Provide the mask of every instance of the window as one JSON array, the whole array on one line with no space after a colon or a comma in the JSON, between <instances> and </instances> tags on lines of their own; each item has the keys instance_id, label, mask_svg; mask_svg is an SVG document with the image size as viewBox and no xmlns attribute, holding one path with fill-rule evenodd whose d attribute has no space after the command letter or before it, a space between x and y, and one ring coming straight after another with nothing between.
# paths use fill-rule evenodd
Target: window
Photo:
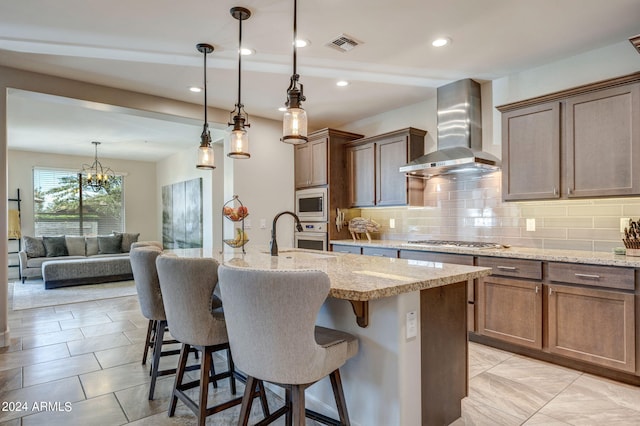
<instances>
[{"instance_id":1,"label":"window","mask_svg":"<svg viewBox=\"0 0 640 426\"><path fill-rule=\"evenodd\" d=\"M115 176L109 183L108 188L94 191L81 179L81 175L75 171L38 168L34 168L33 174L34 190L34 218L35 236L52 235L98 235L109 234L113 231L124 231L123 176Z\"/></svg>"}]
</instances>

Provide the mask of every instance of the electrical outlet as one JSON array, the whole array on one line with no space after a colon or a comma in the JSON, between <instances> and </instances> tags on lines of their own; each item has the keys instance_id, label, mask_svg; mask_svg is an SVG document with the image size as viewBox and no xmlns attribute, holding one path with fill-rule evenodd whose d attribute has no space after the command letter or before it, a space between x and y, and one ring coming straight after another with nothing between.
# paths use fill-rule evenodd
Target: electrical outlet
<instances>
[{"instance_id":1,"label":"electrical outlet","mask_svg":"<svg viewBox=\"0 0 640 426\"><path fill-rule=\"evenodd\" d=\"M536 222L535 218L527 218L526 221L526 231L528 231L532 232L536 230Z\"/></svg>"},{"instance_id":2,"label":"electrical outlet","mask_svg":"<svg viewBox=\"0 0 640 426\"><path fill-rule=\"evenodd\" d=\"M620 218L620 232L623 233L626 227L627 229L629 225L629 218Z\"/></svg>"},{"instance_id":3,"label":"electrical outlet","mask_svg":"<svg viewBox=\"0 0 640 426\"><path fill-rule=\"evenodd\" d=\"M395 220L394 218L390 218L389 221L389 227L390 229L394 229L395 227Z\"/></svg>"},{"instance_id":4,"label":"electrical outlet","mask_svg":"<svg viewBox=\"0 0 640 426\"><path fill-rule=\"evenodd\" d=\"M411 311L406 313L406 339L409 339L417 337L418 330L417 321L417 311Z\"/></svg>"},{"instance_id":5,"label":"electrical outlet","mask_svg":"<svg viewBox=\"0 0 640 426\"><path fill-rule=\"evenodd\" d=\"M266 229L266 219L260 219L260 229Z\"/></svg>"}]
</instances>

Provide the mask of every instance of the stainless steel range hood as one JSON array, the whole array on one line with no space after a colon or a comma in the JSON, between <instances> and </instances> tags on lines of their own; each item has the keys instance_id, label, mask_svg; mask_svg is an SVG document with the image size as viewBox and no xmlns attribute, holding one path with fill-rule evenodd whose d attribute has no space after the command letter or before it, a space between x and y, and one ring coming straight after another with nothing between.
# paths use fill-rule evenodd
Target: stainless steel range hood
<instances>
[{"instance_id":1,"label":"stainless steel range hood","mask_svg":"<svg viewBox=\"0 0 640 426\"><path fill-rule=\"evenodd\" d=\"M405 173L409 176L428 177L445 174L478 171L483 172L499 170L500 160L491 154L482 151L481 112L480 84L470 79L465 79L437 88L437 116L438 120L437 129L437 144L438 150L420 157L401 167L399 171Z\"/></svg>"}]
</instances>

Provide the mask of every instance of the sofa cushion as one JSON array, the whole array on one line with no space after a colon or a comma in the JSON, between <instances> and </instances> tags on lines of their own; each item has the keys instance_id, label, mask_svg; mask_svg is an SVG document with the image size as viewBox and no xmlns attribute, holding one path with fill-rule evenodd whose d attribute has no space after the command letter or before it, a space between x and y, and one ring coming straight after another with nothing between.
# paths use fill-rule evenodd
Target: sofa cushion
<instances>
[{"instance_id":1,"label":"sofa cushion","mask_svg":"<svg viewBox=\"0 0 640 426\"><path fill-rule=\"evenodd\" d=\"M97 255L99 250L98 241L97 236L87 236L86 238L85 236L86 250L86 255L89 256Z\"/></svg>"},{"instance_id":2,"label":"sofa cushion","mask_svg":"<svg viewBox=\"0 0 640 426\"><path fill-rule=\"evenodd\" d=\"M46 255L45 249L42 238L38 238L26 236L23 236L24 251L26 252L28 258L32 258L45 257Z\"/></svg>"},{"instance_id":3,"label":"sofa cushion","mask_svg":"<svg viewBox=\"0 0 640 426\"><path fill-rule=\"evenodd\" d=\"M36 268L40 269L44 262L60 261L73 260L81 260L87 258L84 256L63 256L65 257L50 258L52 257L29 258L27 261L27 268Z\"/></svg>"},{"instance_id":4,"label":"sofa cushion","mask_svg":"<svg viewBox=\"0 0 640 426\"><path fill-rule=\"evenodd\" d=\"M65 236L65 240L68 253L69 256L86 256L86 245L84 236Z\"/></svg>"},{"instance_id":5,"label":"sofa cushion","mask_svg":"<svg viewBox=\"0 0 640 426\"><path fill-rule=\"evenodd\" d=\"M122 234L116 235L98 236L98 254L108 254L121 253L122 243Z\"/></svg>"},{"instance_id":6,"label":"sofa cushion","mask_svg":"<svg viewBox=\"0 0 640 426\"><path fill-rule=\"evenodd\" d=\"M66 245L65 236L43 236L43 242L45 250L46 257L51 257L68 256L68 251Z\"/></svg>"},{"instance_id":7,"label":"sofa cushion","mask_svg":"<svg viewBox=\"0 0 640 426\"><path fill-rule=\"evenodd\" d=\"M131 244L138 241L138 240L140 233L126 233L115 231L111 232L115 235L122 235L122 239L121 250L124 254L130 252Z\"/></svg>"}]
</instances>

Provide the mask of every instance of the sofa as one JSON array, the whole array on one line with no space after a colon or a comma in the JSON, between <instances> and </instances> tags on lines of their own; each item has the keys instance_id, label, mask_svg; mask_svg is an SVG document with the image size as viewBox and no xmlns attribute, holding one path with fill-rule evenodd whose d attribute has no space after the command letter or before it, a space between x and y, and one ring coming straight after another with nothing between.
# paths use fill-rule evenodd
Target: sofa
<instances>
[{"instance_id":1,"label":"sofa","mask_svg":"<svg viewBox=\"0 0 640 426\"><path fill-rule=\"evenodd\" d=\"M19 252L21 276L23 284L27 278L42 278L46 289L50 289L75 285L92 284L133 279L129 257L130 245L138 240L139 234L114 232L110 235L88 236L53 236L35 237L23 236L23 250Z\"/></svg>"}]
</instances>

